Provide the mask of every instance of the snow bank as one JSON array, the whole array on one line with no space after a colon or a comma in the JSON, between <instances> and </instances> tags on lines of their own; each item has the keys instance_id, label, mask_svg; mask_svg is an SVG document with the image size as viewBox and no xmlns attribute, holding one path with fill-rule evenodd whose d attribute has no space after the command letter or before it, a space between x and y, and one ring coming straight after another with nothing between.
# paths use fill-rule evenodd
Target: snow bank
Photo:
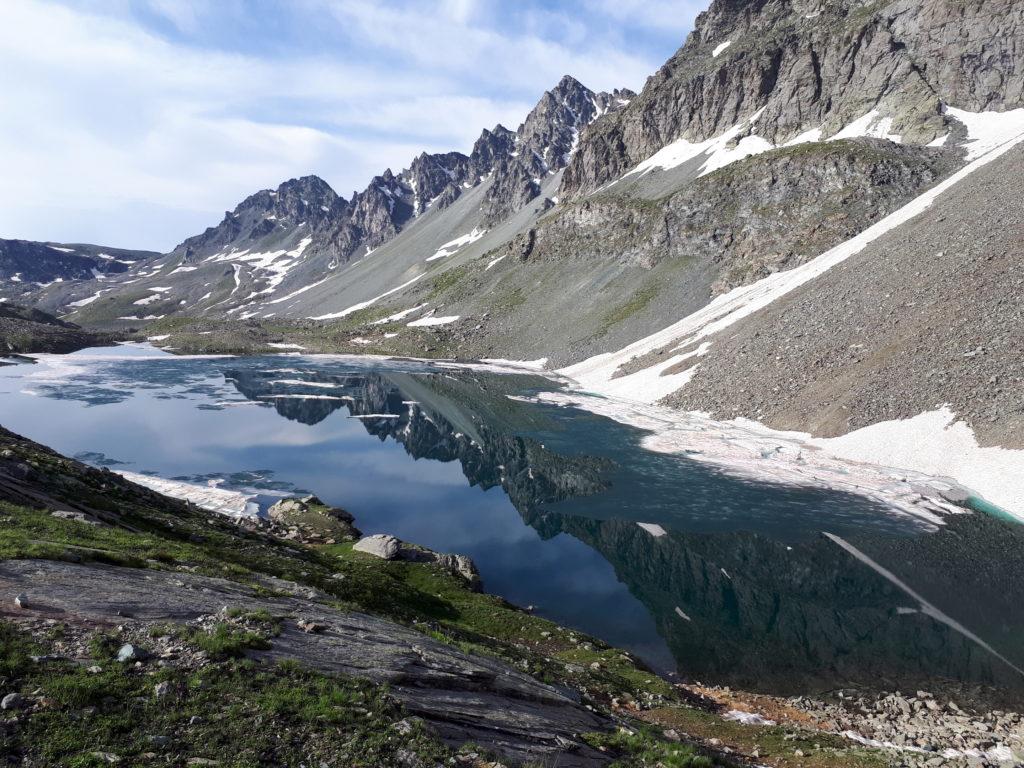
<instances>
[{"instance_id":1,"label":"snow bank","mask_svg":"<svg viewBox=\"0 0 1024 768\"><path fill-rule=\"evenodd\" d=\"M443 316L439 317L435 316L424 317L407 323L407 327L421 327L440 326L453 323L460 319L460 316L457 315L453 316Z\"/></svg>"},{"instance_id":2,"label":"snow bank","mask_svg":"<svg viewBox=\"0 0 1024 768\"><path fill-rule=\"evenodd\" d=\"M858 461L912 469L929 475L953 477L981 494L985 500L1002 508L1024 520L1024 450L1013 450L996 447L980 447L971 428L946 406L937 410L923 413L911 419L881 422L836 438L824 439L807 438L808 443L818 446L835 456Z\"/></svg>"},{"instance_id":3,"label":"snow bank","mask_svg":"<svg viewBox=\"0 0 1024 768\"><path fill-rule=\"evenodd\" d=\"M114 470L127 480L172 498L189 501L203 509L235 517L244 516L257 516L258 506L251 497L240 492L226 490L210 485L201 485L155 477L126 471Z\"/></svg>"}]
</instances>

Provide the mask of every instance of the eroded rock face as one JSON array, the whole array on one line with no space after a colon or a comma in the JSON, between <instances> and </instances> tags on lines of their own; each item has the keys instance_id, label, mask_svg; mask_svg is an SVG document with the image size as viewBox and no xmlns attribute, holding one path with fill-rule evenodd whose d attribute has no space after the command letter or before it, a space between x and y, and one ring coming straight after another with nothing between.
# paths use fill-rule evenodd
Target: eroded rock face
<instances>
[{"instance_id":1,"label":"eroded rock face","mask_svg":"<svg viewBox=\"0 0 1024 768\"><path fill-rule=\"evenodd\" d=\"M246 198L232 211L226 212L220 224L182 242L173 251L183 253L187 261L193 262L229 247L259 249L259 244L277 233L284 234L304 222L312 231L328 219L329 214L338 214L337 204L344 202L325 181L314 175L285 181L275 190L262 190Z\"/></svg>"},{"instance_id":2,"label":"eroded rock face","mask_svg":"<svg viewBox=\"0 0 1024 768\"><path fill-rule=\"evenodd\" d=\"M941 103L975 111L1008 109L1024 105L1024 49L1018 44L1024 31L1024 6L1013 0L894 0L870 3L859 0L717 0L701 15L685 44L648 82L643 92L626 107L585 132L563 178L563 196L577 196L611 181L677 138L699 141L718 135L759 110L758 133L776 145L819 126L826 137L873 110L893 119L891 131L914 143L927 143L948 131Z\"/></svg>"},{"instance_id":3,"label":"eroded rock face","mask_svg":"<svg viewBox=\"0 0 1024 768\"><path fill-rule=\"evenodd\" d=\"M702 177L662 201L645 201L622 196L595 196L567 206L561 214L538 225L529 255L531 259L598 259L611 257L648 269L663 259L694 259L715 265L718 275L713 290L717 293L799 265L854 235L902 205L952 170L959 160L958 152L897 145L877 138L803 145L752 157Z\"/></svg>"}]
</instances>

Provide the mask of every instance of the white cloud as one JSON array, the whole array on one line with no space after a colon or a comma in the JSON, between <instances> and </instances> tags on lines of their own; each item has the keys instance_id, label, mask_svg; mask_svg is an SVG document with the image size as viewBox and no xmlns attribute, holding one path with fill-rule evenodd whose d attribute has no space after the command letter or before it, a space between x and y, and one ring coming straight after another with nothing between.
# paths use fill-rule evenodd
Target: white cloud
<instances>
[{"instance_id":1,"label":"white cloud","mask_svg":"<svg viewBox=\"0 0 1024 768\"><path fill-rule=\"evenodd\" d=\"M7 184L0 186L0 237L101 242L105 244L166 249L203 226L211 225L246 195L294 176L316 172L346 196L387 167L401 168L421 151L467 150L480 130L500 122L514 128L546 87L568 72L595 88L637 84L661 62L620 50L603 38L580 46L587 29L553 11L525 11L514 29L503 31L499 5L473 0L447 0L437 5L383 7L363 0L309 0L284 9L302 14L339 38L337 46L290 46L286 56L249 48L186 43L150 32L125 3L84 1L76 8L42 0L5 0L0 35L0 156ZM196 0L146 0L144 7L183 33L211 30L231 4ZM554 25L560 30L560 42L544 35Z\"/></svg>"}]
</instances>

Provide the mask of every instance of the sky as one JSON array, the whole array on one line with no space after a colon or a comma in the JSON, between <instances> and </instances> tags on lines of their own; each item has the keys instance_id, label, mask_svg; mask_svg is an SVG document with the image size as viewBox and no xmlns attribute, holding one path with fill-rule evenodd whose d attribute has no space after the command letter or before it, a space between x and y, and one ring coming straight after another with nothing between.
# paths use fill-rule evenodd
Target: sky
<instances>
[{"instance_id":1,"label":"sky","mask_svg":"<svg viewBox=\"0 0 1024 768\"><path fill-rule=\"evenodd\" d=\"M248 194L314 172L347 197L389 166L397 172L422 151L468 151L482 128L501 123L514 130L543 93L568 73L596 91L625 86L636 90L681 45L705 0L186 0L2 0L0 16L0 237L96 244L167 251L186 237L213 225Z\"/></svg>"}]
</instances>

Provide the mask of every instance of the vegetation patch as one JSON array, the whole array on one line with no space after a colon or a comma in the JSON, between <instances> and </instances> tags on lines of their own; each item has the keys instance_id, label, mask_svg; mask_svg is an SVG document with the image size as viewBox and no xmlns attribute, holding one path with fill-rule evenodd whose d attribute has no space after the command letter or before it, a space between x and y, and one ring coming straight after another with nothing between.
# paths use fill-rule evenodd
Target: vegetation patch
<instances>
[{"instance_id":1,"label":"vegetation patch","mask_svg":"<svg viewBox=\"0 0 1024 768\"><path fill-rule=\"evenodd\" d=\"M5 691L22 691L24 703L15 722L7 724L0 754L7 759L37 765L63 765L78 768L111 764L132 765L171 759L175 765L213 761L226 768L283 765L373 766L398 765L415 758L431 765L446 761L454 754L414 718L409 718L380 685L341 676L319 674L290 663L260 664L247 660L225 659L195 670L115 663L103 654L88 666L60 660L39 664L32 659L47 650L8 623L0 623L0 669Z\"/></svg>"},{"instance_id":2,"label":"vegetation patch","mask_svg":"<svg viewBox=\"0 0 1024 768\"><path fill-rule=\"evenodd\" d=\"M632 317L646 308L658 294L660 289L657 285L648 285L640 289L627 301L605 314L595 332L595 336L599 337L607 334L612 327Z\"/></svg>"}]
</instances>

